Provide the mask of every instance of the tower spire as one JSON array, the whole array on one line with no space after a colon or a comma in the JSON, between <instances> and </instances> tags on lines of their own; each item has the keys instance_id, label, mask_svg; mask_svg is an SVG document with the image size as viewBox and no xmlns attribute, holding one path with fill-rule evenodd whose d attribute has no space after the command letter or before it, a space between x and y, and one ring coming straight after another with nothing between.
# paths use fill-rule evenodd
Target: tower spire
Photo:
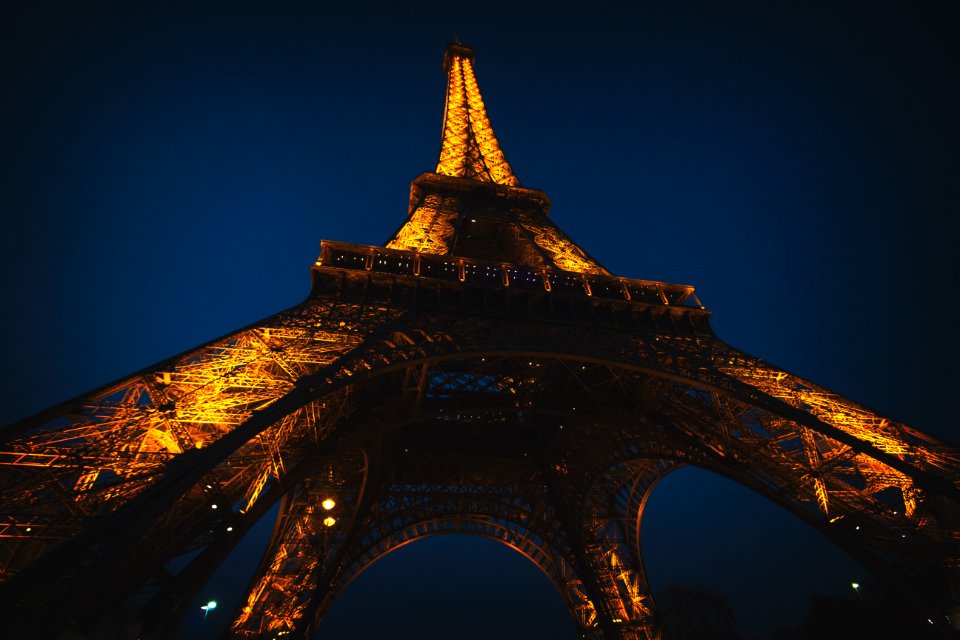
<instances>
[{"instance_id":1,"label":"tower spire","mask_svg":"<svg viewBox=\"0 0 960 640\"><path fill-rule=\"evenodd\" d=\"M496 138L486 112L473 70L474 53L472 48L456 43L450 43L445 52L444 67L448 80L440 157L436 170L437 174L513 186L520 185L506 159Z\"/></svg>"}]
</instances>

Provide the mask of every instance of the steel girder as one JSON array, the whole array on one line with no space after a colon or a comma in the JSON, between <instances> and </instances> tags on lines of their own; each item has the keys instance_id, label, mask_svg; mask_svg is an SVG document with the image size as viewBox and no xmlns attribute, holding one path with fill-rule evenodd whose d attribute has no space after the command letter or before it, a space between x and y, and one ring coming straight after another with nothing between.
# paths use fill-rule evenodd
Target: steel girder
<instances>
[{"instance_id":1,"label":"steel girder","mask_svg":"<svg viewBox=\"0 0 960 640\"><path fill-rule=\"evenodd\" d=\"M30 466L8 490L26 497L8 504L38 504L49 510L51 521L69 514L78 533L31 563L3 589L24 611L58 602L75 613L64 620L92 624L100 612L91 600L123 597L163 580L162 565L185 551L223 543L222 529L240 520L262 499L303 491L315 471L298 471L304 479L284 486L287 470L319 452L335 463L343 448L369 437L384 437L424 422L447 429L484 430L521 421L524 446L552 470L574 527L561 535L593 536L582 546L592 574L632 564L633 582L617 586L637 603L631 622L645 609L653 619L637 550L626 533L600 526L591 487L614 465L648 458L695 464L723 473L782 503L876 569L908 584L949 577L957 553L940 503L951 498L935 481L946 478L952 451L940 444L925 450L916 444L921 437L890 422L885 437L903 442L897 470L886 463L891 455L838 425L822 422L823 410L797 397L799 381L785 373L775 379L783 388L767 388L728 366L742 356L711 336L626 333L609 329L377 308L377 313L339 302L341 316L378 317L370 334L333 363L303 376L265 407L202 448L170 456L163 474L153 474L147 487L95 515L77 516L64 481L60 501L28 498L33 487L49 487L50 470ZM567 542L565 576L578 573ZM73 485L73 502L87 504L89 493ZM100 578L92 581L82 567L97 561ZM382 400L361 410L356 400L375 396ZM312 610L322 613L334 591L325 594ZM610 626L625 619L621 601L619 614L607 613ZM618 582L595 578L605 594ZM771 366L751 365L769 381ZM810 437L812 433L819 457L810 456ZM79 470L63 471L60 477L74 479ZM611 604L593 604L601 611L615 611ZM34 435L23 431L15 447ZM163 380L162 369L149 372ZM611 600L598 595L586 601ZM556 583L557 569L547 572Z\"/></svg>"}]
</instances>

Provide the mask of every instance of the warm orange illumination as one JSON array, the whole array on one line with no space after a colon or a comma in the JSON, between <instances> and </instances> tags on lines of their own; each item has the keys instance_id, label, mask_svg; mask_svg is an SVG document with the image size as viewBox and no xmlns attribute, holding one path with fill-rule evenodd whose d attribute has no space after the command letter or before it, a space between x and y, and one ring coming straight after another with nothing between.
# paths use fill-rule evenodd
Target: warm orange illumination
<instances>
[{"instance_id":1,"label":"warm orange illumination","mask_svg":"<svg viewBox=\"0 0 960 640\"><path fill-rule=\"evenodd\" d=\"M440 158L436 170L437 174L458 177L462 177L516 187L519 183L508 163L493 132L474 74L472 61L465 51L450 49L448 53L448 83Z\"/></svg>"},{"instance_id":2,"label":"warm orange illumination","mask_svg":"<svg viewBox=\"0 0 960 640\"><path fill-rule=\"evenodd\" d=\"M336 524L336 519L330 516L328 516L323 520L323 524L328 527L331 527Z\"/></svg>"},{"instance_id":3,"label":"warm orange illumination","mask_svg":"<svg viewBox=\"0 0 960 640\"><path fill-rule=\"evenodd\" d=\"M536 245L548 253L556 266L567 271L597 275L611 275L608 271L591 259L557 227L547 219L525 213L518 213L517 217L520 224L526 231L532 234Z\"/></svg>"},{"instance_id":4,"label":"warm orange illumination","mask_svg":"<svg viewBox=\"0 0 960 640\"><path fill-rule=\"evenodd\" d=\"M169 362L162 370L136 375L86 397L83 404L57 419L66 423L62 428L37 430L0 452L0 465L31 469L44 474L43 492L59 485L58 492L73 496L80 511L92 504L103 510L118 508L148 487L171 458L212 444L249 418L254 410L268 406L292 389L294 381L332 363L362 340L355 322L338 325L327 320L331 303L321 302L284 317L276 324L243 330ZM292 413L250 441L236 454L251 467L226 490L237 498L242 511L249 511L265 489L284 474L289 452L286 443L292 437L321 429L321 414L313 404ZM71 532L68 526L49 527L41 544L55 544ZM36 498L32 476L26 475L19 499L28 505ZM218 501L207 505L208 510L222 511L226 506ZM21 537L33 535L20 527ZM7 572L21 567L5 564Z\"/></svg>"},{"instance_id":5,"label":"warm orange illumination","mask_svg":"<svg viewBox=\"0 0 960 640\"><path fill-rule=\"evenodd\" d=\"M790 374L773 368L759 360L734 356L720 363L722 370L736 378L772 396L804 410L814 417L888 453L899 456L922 456L925 464L947 466L953 463L935 448L921 450L907 441L908 428L881 417L846 399ZM825 514L829 513L829 489L819 468L839 458L850 456L848 447L835 440L798 425L797 430L801 440L806 465L810 470L811 485L821 511ZM910 478L887 465L865 454L857 454L851 459L858 472L867 482L869 493L878 493L884 489L892 487L900 490L908 517L912 516L916 507L918 492Z\"/></svg>"},{"instance_id":6,"label":"warm orange illumination","mask_svg":"<svg viewBox=\"0 0 960 640\"><path fill-rule=\"evenodd\" d=\"M387 243L386 248L410 250L423 253L443 255L448 252L448 242L452 241L455 231L454 226L457 214L457 204L455 199L436 195L428 195L412 213L408 220L394 238Z\"/></svg>"},{"instance_id":7,"label":"warm orange illumination","mask_svg":"<svg viewBox=\"0 0 960 640\"><path fill-rule=\"evenodd\" d=\"M322 501L321 505L325 510L329 510L333 509L336 503L332 498L328 498Z\"/></svg>"}]
</instances>

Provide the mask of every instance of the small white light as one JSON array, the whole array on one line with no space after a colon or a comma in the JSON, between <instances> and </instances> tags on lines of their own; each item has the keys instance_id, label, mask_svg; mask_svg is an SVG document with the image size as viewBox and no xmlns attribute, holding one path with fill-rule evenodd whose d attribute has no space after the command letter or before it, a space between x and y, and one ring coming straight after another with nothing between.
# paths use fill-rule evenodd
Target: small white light
<instances>
[{"instance_id":1,"label":"small white light","mask_svg":"<svg viewBox=\"0 0 960 640\"><path fill-rule=\"evenodd\" d=\"M32 531L32 527L26 527L25 531L27 532L31 532Z\"/></svg>"},{"instance_id":2,"label":"small white light","mask_svg":"<svg viewBox=\"0 0 960 640\"><path fill-rule=\"evenodd\" d=\"M215 510L216 508L217 510L218 506L217 504L213 504L212 503L211 508Z\"/></svg>"},{"instance_id":3,"label":"small white light","mask_svg":"<svg viewBox=\"0 0 960 640\"><path fill-rule=\"evenodd\" d=\"M232 532L233 528L232 526L228 526L226 529L227 532Z\"/></svg>"},{"instance_id":4,"label":"small white light","mask_svg":"<svg viewBox=\"0 0 960 640\"><path fill-rule=\"evenodd\" d=\"M851 586L854 590L858 590L860 586L859 583L855 582L853 582L852 581Z\"/></svg>"}]
</instances>

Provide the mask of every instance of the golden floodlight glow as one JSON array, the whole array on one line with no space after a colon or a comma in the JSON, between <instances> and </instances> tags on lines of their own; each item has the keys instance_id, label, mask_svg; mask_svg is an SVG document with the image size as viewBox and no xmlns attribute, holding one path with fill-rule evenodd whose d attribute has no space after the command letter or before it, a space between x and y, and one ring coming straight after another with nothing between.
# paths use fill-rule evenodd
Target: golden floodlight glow
<instances>
[{"instance_id":1,"label":"golden floodlight glow","mask_svg":"<svg viewBox=\"0 0 960 640\"><path fill-rule=\"evenodd\" d=\"M440 158L436 170L437 174L471 179L512 186L519 184L504 156L492 128L474 76L472 55L468 55L465 49L448 51L450 56L447 67L448 83Z\"/></svg>"},{"instance_id":2,"label":"golden floodlight glow","mask_svg":"<svg viewBox=\"0 0 960 640\"><path fill-rule=\"evenodd\" d=\"M321 506L326 510L331 510L337 504L332 498L328 498L322 501Z\"/></svg>"},{"instance_id":3,"label":"golden floodlight glow","mask_svg":"<svg viewBox=\"0 0 960 640\"><path fill-rule=\"evenodd\" d=\"M336 519L330 516L328 516L323 520L323 524L328 527L332 527L336 523Z\"/></svg>"}]
</instances>

